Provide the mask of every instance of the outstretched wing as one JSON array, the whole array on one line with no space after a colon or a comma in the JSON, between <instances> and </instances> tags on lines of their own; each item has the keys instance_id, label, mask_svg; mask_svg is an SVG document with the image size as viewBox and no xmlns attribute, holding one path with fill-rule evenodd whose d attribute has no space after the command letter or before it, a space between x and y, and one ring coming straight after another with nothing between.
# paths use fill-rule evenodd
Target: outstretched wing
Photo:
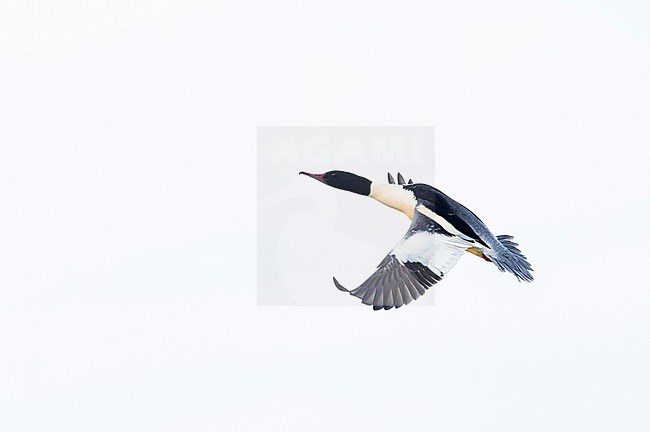
<instances>
[{"instance_id":1,"label":"outstretched wing","mask_svg":"<svg viewBox=\"0 0 650 432\"><path fill-rule=\"evenodd\" d=\"M361 299L364 304L372 305L374 310L397 308L409 303L423 295L429 287L441 280L444 275L456 264L467 248L473 243L449 233L434 221L416 209L411 226L406 234L396 246L382 261L375 272L363 283L355 289L349 290L344 287L334 278L334 283L339 290L348 292L352 295Z\"/></svg>"}]
</instances>

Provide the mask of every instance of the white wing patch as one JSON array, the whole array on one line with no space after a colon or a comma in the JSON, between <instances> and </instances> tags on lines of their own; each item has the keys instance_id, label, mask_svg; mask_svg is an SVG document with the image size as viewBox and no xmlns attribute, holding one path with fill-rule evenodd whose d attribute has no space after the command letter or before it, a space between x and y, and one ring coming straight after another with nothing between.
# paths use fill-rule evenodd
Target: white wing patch
<instances>
[{"instance_id":1,"label":"white wing patch","mask_svg":"<svg viewBox=\"0 0 650 432\"><path fill-rule=\"evenodd\" d=\"M450 237L439 233L422 231L414 234L402 240L394 249L392 253L402 262L418 262L424 264L442 278L458 261L465 251L472 243L457 237Z\"/></svg>"},{"instance_id":2,"label":"white wing patch","mask_svg":"<svg viewBox=\"0 0 650 432\"><path fill-rule=\"evenodd\" d=\"M455 236L450 236L441 230L439 225L419 211L415 211L413 221L408 232L391 252L382 260L377 269L368 279L355 289L350 290L342 286L334 277L334 283L338 289L361 299L364 304L372 305L375 310L397 308L414 300L425 294L426 290L441 279L458 261L465 251L473 243Z\"/></svg>"}]
</instances>

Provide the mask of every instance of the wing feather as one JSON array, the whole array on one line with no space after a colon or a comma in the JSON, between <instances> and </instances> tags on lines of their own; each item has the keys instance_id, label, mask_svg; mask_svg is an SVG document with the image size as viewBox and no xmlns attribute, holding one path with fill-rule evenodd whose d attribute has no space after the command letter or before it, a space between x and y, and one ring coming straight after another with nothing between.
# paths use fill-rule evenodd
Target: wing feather
<instances>
[{"instance_id":1,"label":"wing feather","mask_svg":"<svg viewBox=\"0 0 650 432\"><path fill-rule=\"evenodd\" d=\"M334 278L334 282L337 288L361 299L363 304L372 305L374 310L397 308L407 304L425 294L427 289L441 280L446 273L455 265L471 242L453 235L444 230L437 222L416 210L412 223L407 233L396 246L382 261L375 272L357 288L350 290L344 287Z\"/></svg>"}]
</instances>

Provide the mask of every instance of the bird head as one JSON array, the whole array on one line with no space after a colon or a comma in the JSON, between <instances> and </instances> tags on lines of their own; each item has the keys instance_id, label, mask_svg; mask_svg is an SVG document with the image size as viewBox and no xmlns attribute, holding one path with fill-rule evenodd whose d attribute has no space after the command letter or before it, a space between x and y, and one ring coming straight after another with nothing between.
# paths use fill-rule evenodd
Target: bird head
<instances>
[{"instance_id":1,"label":"bird head","mask_svg":"<svg viewBox=\"0 0 650 432\"><path fill-rule=\"evenodd\" d=\"M366 196L370 194L371 181L365 178L348 172L335 170L336 171L329 171L323 174L313 174L301 171L299 174L303 174L315 179L329 186L339 189L344 190Z\"/></svg>"}]
</instances>

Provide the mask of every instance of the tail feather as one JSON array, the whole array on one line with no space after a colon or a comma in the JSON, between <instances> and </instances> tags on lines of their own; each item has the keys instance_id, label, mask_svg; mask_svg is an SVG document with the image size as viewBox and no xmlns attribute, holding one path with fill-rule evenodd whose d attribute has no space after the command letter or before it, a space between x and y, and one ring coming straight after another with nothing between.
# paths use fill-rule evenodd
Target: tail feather
<instances>
[{"instance_id":1,"label":"tail feather","mask_svg":"<svg viewBox=\"0 0 650 432\"><path fill-rule=\"evenodd\" d=\"M496 266L503 272L509 272L513 274L521 281L532 282L533 278L531 272L533 270L525 255L518 249L518 244L514 242L514 237L507 235L500 235L496 237L506 249L499 251L491 251L486 250L485 253Z\"/></svg>"}]
</instances>

